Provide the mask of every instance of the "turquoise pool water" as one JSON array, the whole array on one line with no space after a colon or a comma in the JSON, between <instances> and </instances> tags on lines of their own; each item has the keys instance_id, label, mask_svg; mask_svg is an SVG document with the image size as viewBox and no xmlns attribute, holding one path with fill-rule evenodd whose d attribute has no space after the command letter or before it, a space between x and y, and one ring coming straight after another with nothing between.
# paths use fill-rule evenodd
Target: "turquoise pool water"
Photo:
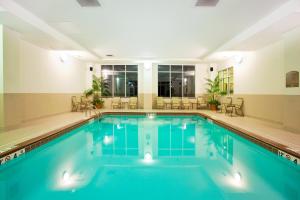
<instances>
[{"instance_id":1,"label":"turquoise pool water","mask_svg":"<svg viewBox=\"0 0 300 200\"><path fill-rule=\"evenodd\" d=\"M295 165L217 125L213 124L198 116L187 116L183 117L173 116L157 116L152 119L145 116L105 116L104 118L89 123L0 167L0 200L49 200L116 199L140 200L144 199L161 200L190 200L194 199L209 200L228 199L232 200L265 199L271 200L284 199L300 199L300 167Z\"/></svg>"}]
</instances>

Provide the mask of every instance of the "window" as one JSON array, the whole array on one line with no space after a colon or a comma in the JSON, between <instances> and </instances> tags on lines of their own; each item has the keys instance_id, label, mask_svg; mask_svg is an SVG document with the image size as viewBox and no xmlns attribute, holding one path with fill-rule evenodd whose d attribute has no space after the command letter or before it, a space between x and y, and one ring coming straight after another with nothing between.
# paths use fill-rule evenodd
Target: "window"
<instances>
[{"instance_id":1,"label":"window","mask_svg":"<svg viewBox=\"0 0 300 200\"><path fill-rule=\"evenodd\" d=\"M227 68L218 72L218 74L220 81L219 85L220 87L220 91L225 94L233 94L234 90L234 88L233 67L229 67L231 68Z\"/></svg>"},{"instance_id":2,"label":"window","mask_svg":"<svg viewBox=\"0 0 300 200\"><path fill-rule=\"evenodd\" d=\"M101 68L101 74L102 78L108 82L110 93L113 96L124 97L128 97L137 96L138 94L138 69L137 65L102 65Z\"/></svg>"},{"instance_id":3,"label":"window","mask_svg":"<svg viewBox=\"0 0 300 200\"><path fill-rule=\"evenodd\" d=\"M159 65L158 68L158 96L163 97L195 97L195 66L191 65Z\"/></svg>"}]
</instances>

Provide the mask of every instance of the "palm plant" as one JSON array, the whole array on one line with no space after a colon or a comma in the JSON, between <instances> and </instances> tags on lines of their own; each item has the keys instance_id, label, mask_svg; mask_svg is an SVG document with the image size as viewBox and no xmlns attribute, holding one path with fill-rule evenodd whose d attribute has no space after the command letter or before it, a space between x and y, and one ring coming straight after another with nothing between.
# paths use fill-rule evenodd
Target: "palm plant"
<instances>
[{"instance_id":1,"label":"palm plant","mask_svg":"<svg viewBox=\"0 0 300 200\"><path fill-rule=\"evenodd\" d=\"M92 102L95 107L100 108L103 106L104 102L104 101L102 98L102 96L106 96L110 95L109 88L109 86L106 80L102 79L102 77L98 77L94 75L93 74L92 88L88 89L85 91L84 92L85 96L88 97L92 96L93 98L93 102Z\"/></svg>"},{"instance_id":2,"label":"palm plant","mask_svg":"<svg viewBox=\"0 0 300 200\"><path fill-rule=\"evenodd\" d=\"M206 89L209 96L209 100L208 103L209 105L213 105L215 109L219 104L220 106L220 102L218 101L218 97L223 94L220 89L219 84L220 83L219 76L216 76L213 80L211 79L206 79L208 88Z\"/></svg>"}]
</instances>

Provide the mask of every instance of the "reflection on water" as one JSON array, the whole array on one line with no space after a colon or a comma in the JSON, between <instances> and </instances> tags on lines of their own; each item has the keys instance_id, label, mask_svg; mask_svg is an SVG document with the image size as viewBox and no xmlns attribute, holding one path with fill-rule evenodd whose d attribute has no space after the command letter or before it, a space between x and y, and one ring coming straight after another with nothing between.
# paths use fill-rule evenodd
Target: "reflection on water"
<instances>
[{"instance_id":1,"label":"reflection on water","mask_svg":"<svg viewBox=\"0 0 300 200\"><path fill-rule=\"evenodd\" d=\"M298 166L294 166L273 154L245 140L230 132L199 117L174 117L150 115L146 117L140 116L109 116L79 128L64 136L15 160L0 168L0 199L6 200L23 199L88 199L99 197L106 199L235 199L300 199L300 170Z\"/></svg>"}]
</instances>

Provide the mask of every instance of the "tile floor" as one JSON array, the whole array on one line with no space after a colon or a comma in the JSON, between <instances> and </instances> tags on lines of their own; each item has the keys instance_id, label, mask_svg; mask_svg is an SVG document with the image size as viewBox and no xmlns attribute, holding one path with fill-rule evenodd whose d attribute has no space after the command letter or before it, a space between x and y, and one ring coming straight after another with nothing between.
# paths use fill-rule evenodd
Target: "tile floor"
<instances>
[{"instance_id":1,"label":"tile floor","mask_svg":"<svg viewBox=\"0 0 300 200\"><path fill-rule=\"evenodd\" d=\"M286 146L292 150L296 152L300 153L300 134L294 133L284 130L281 125L268 122L257 119L246 117L233 117L227 116L221 113L218 113L206 110L146 110L125 110L126 112L167 112L165 113L178 112L201 113L209 116L214 119L224 122L231 125L248 131L265 138ZM13 147L19 143L36 137L51 131L58 129L62 127L88 118L84 113L78 112L73 113L66 113L48 117L24 123L17 128L7 131L2 131L0 134L0 152L5 151ZM99 112L120 112L125 111L123 110L110 110L106 109Z\"/></svg>"}]
</instances>

